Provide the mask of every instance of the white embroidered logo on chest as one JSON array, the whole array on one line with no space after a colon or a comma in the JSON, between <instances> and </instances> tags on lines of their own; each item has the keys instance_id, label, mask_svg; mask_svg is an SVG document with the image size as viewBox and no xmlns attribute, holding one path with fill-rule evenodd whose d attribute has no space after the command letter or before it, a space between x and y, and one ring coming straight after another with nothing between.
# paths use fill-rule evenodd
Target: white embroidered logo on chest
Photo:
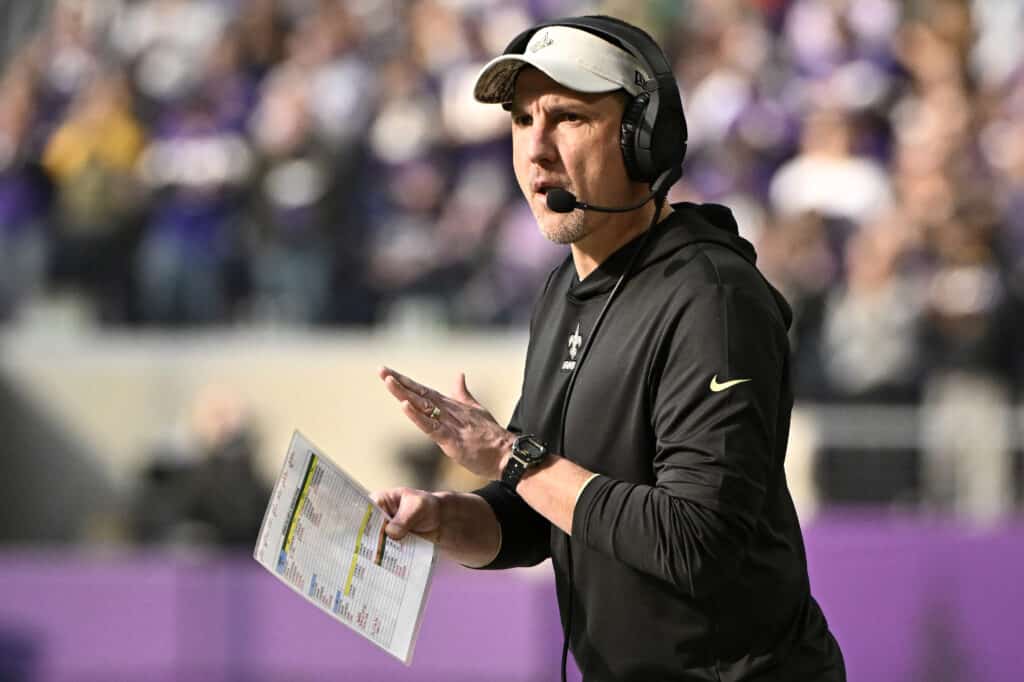
<instances>
[{"instance_id":1,"label":"white embroidered logo on chest","mask_svg":"<svg viewBox=\"0 0 1024 682\"><path fill-rule=\"evenodd\" d=\"M583 342L580 332L580 326L578 323L575 330L568 338L569 359L562 363L562 370L573 370L576 365L576 357Z\"/></svg>"}]
</instances>

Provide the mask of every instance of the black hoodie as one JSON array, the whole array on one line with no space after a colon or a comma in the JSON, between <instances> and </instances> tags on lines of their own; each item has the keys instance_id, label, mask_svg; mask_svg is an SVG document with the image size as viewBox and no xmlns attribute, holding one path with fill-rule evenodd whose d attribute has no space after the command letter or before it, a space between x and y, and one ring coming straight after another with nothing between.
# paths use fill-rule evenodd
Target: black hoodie
<instances>
[{"instance_id":1,"label":"black hoodie","mask_svg":"<svg viewBox=\"0 0 1024 682\"><path fill-rule=\"evenodd\" d=\"M552 272L533 314L522 393L509 429L533 434L572 461L598 474L584 489L575 508L571 539L497 482L477 491L491 504L502 527L502 548L488 569L530 565L552 557L563 627L572 613L570 645L586 682L683 680L811 682L845 680L841 653L810 590L801 533L783 470L792 401L787 333L792 313L784 300L756 270L754 248L740 237L730 211L718 205L677 204L669 217L616 252L581 282L570 258ZM600 326L573 387L562 440L562 406L569 379L611 289L640 248L637 259Z\"/></svg>"}]
</instances>

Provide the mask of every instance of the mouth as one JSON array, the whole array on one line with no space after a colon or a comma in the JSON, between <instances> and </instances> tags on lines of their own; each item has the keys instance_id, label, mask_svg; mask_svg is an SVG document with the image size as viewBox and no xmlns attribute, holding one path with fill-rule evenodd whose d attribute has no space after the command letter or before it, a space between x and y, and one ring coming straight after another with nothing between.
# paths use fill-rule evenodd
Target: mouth
<instances>
[{"instance_id":1,"label":"mouth","mask_svg":"<svg viewBox=\"0 0 1024 682\"><path fill-rule=\"evenodd\" d=\"M535 194L545 198L550 190L559 189L564 189L563 185L554 182L544 181L534 181L532 184L532 189Z\"/></svg>"}]
</instances>

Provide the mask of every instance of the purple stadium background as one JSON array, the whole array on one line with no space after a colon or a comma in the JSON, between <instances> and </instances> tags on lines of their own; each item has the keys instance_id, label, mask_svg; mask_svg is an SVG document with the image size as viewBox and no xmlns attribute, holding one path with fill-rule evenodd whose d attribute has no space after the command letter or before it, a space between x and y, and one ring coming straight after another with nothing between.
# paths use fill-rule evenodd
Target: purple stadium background
<instances>
[{"instance_id":1,"label":"purple stadium background","mask_svg":"<svg viewBox=\"0 0 1024 682\"><path fill-rule=\"evenodd\" d=\"M316 611L246 557L133 553L79 557L43 551L0 556L0 679L23 677L41 682L124 679L167 680L377 680L538 682L557 679L561 639L549 576L468 571L443 562L438 568L412 666L408 668ZM955 524L895 517L830 515L815 522L806 532L813 587L845 652L851 681L881 682L967 680L974 682L1013 682L1022 678L1024 591L1020 585L1020 569L1024 564L1024 524L982 532L967 531Z\"/></svg>"}]
</instances>

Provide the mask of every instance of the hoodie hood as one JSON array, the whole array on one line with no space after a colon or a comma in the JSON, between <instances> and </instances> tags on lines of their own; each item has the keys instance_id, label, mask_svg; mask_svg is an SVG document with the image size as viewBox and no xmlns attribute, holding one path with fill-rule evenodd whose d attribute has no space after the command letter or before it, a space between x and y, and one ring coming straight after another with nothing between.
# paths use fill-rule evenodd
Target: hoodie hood
<instances>
[{"instance_id":1,"label":"hoodie hood","mask_svg":"<svg viewBox=\"0 0 1024 682\"><path fill-rule=\"evenodd\" d=\"M570 300L580 303L609 292L630 263L637 249L644 248L646 253L641 254L631 273L630 277L675 255L682 249L695 243L713 243L731 250L756 268L756 252L752 244L740 236L737 223L730 209L717 203L699 204L684 202L672 204L673 212L652 228L648 242L644 244L647 233L639 235L612 254L583 281L574 281L567 294ZM793 322L791 309L780 293L766 281L777 303L787 328Z\"/></svg>"}]
</instances>

